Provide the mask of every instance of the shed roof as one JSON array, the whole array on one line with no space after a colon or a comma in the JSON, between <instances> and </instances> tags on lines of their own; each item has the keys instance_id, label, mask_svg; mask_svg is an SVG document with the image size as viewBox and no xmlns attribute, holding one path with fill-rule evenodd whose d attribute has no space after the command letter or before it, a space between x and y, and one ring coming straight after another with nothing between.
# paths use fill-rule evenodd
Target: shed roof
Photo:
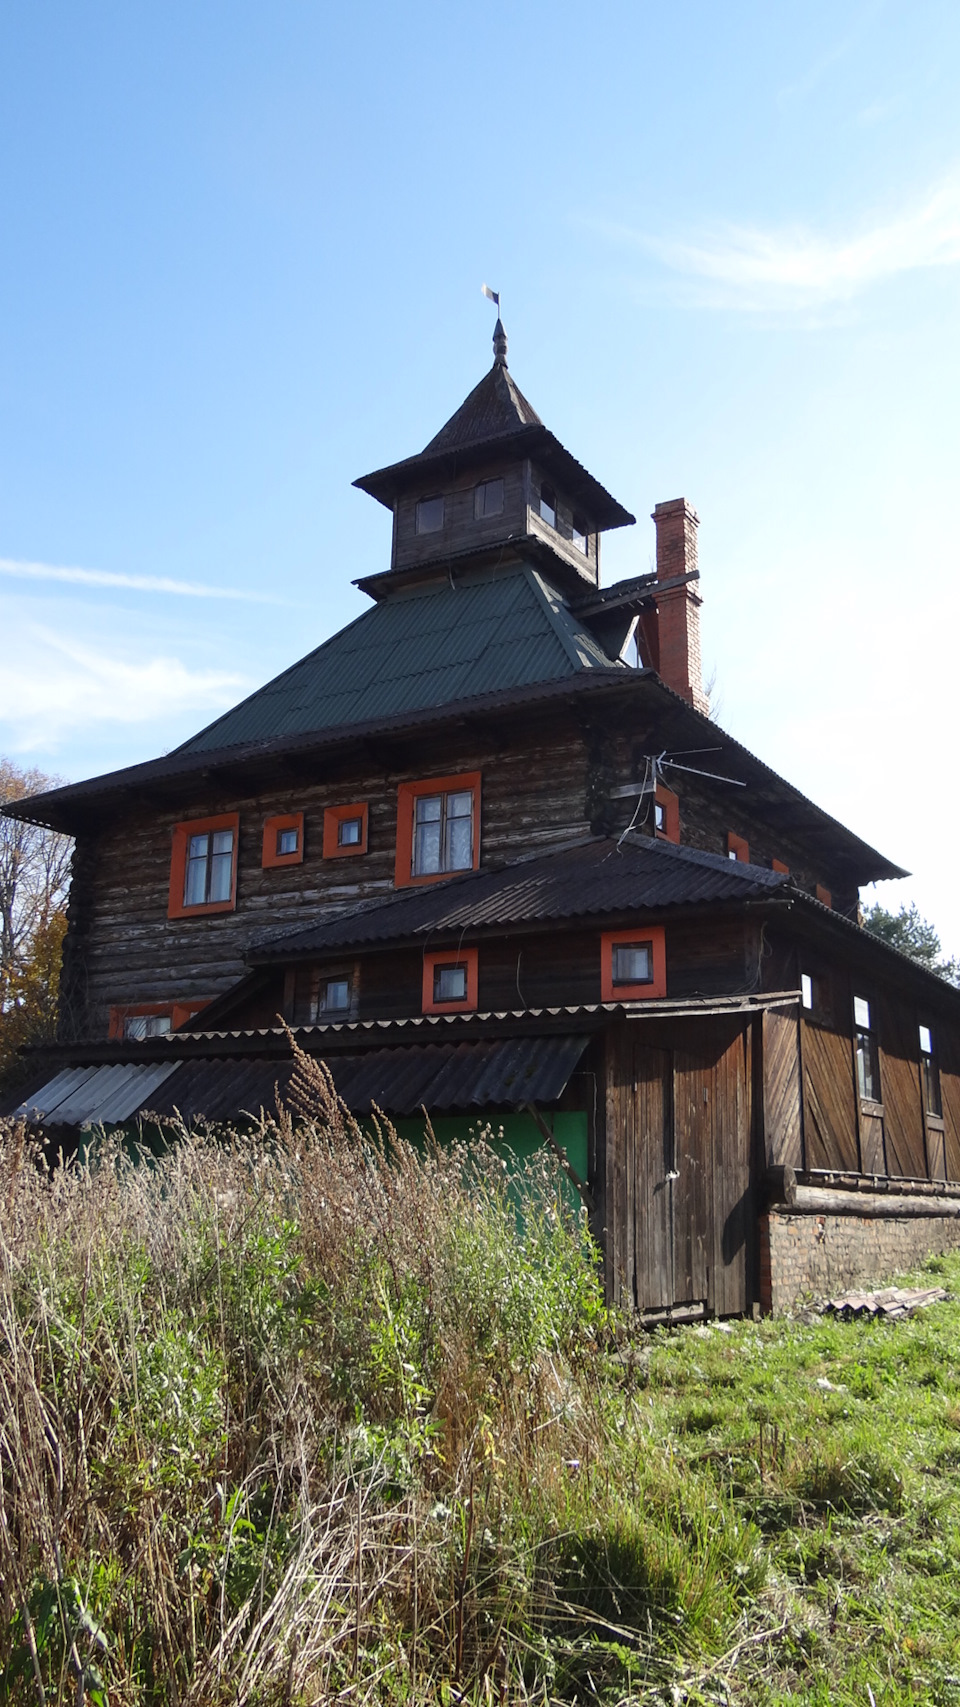
<instances>
[{"instance_id":1,"label":"shed roof","mask_svg":"<svg viewBox=\"0 0 960 1707\"><path fill-rule=\"evenodd\" d=\"M561 1095L588 1042L587 1034L561 1034L404 1045L333 1056L329 1063L337 1092L353 1112L366 1115L374 1105L392 1115L415 1114L423 1105L435 1112L491 1108L517 1108L528 1102L552 1103ZM17 1113L39 1123L78 1126L123 1122L148 1111L158 1117L221 1120L275 1109L286 1094L295 1064L290 1060L197 1058L154 1065L108 1064L68 1068L20 1103Z\"/></svg>"},{"instance_id":2,"label":"shed roof","mask_svg":"<svg viewBox=\"0 0 960 1707\"><path fill-rule=\"evenodd\" d=\"M672 906L762 898L790 885L789 876L708 853L643 836L623 839L594 838L495 870L485 870L426 887L407 889L326 922L260 942L247 956L253 964L389 942L460 935L464 931L638 911L658 911Z\"/></svg>"}]
</instances>

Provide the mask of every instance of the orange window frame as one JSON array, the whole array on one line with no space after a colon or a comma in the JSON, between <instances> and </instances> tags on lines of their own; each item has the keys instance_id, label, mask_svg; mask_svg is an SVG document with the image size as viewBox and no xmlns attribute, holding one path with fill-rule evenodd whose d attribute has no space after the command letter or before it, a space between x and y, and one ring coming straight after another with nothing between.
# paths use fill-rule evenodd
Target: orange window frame
<instances>
[{"instance_id":1,"label":"orange window frame","mask_svg":"<svg viewBox=\"0 0 960 1707\"><path fill-rule=\"evenodd\" d=\"M818 901L828 908L832 908L832 892L824 886L818 883L815 887L815 894Z\"/></svg>"},{"instance_id":2,"label":"orange window frame","mask_svg":"<svg viewBox=\"0 0 960 1707\"><path fill-rule=\"evenodd\" d=\"M208 1004L208 998L199 1002L187 1003L172 1003L168 1002L112 1005L109 1011L108 1039L113 1040L123 1040L125 1019L136 1017L148 1017L169 1014L171 1021L171 1030L176 1031Z\"/></svg>"},{"instance_id":3,"label":"orange window frame","mask_svg":"<svg viewBox=\"0 0 960 1707\"><path fill-rule=\"evenodd\" d=\"M271 869L303 863L304 853L304 814L301 812L268 817L264 822L262 850L262 869ZM280 832L292 829L297 830L297 849L292 853L282 854L276 851Z\"/></svg>"},{"instance_id":4,"label":"orange window frame","mask_svg":"<svg viewBox=\"0 0 960 1707\"><path fill-rule=\"evenodd\" d=\"M239 813L231 813L178 823L173 827L171 865L168 906L168 918L175 919L235 911L239 841ZM193 836L228 829L233 830L233 853L230 897L226 900L186 906L183 900L189 839Z\"/></svg>"},{"instance_id":5,"label":"orange window frame","mask_svg":"<svg viewBox=\"0 0 960 1707\"><path fill-rule=\"evenodd\" d=\"M640 925L631 929L603 932L601 938L601 997L604 1002L660 998L666 995L665 927ZM613 947L625 943L650 943L652 952L653 978L650 982L634 985L613 984Z\"/></svg>"},{"instance_id":6,"label":"orange window frame","mask_svg":"<svg viewBox=\"0 0 960 1707\"><path fill-rule=\"evenodd\" d=\"M481 773L477 771L451 776L437 777L398 784L397 835L395 869L395 887L402 887L426 884L444 880L463 873L443 872L414 875L412 871L415 803L418 797L470 791L473 795L472 826L472 870L478 870L480 861L480 829Z\"/></svg>"},{"instance_id":7,"label":"orange window frame","mask_svg":"<svg viewBox=\"0 0 960 1707\"><path fill-rule=\"evenodd\" d=\"M672 790L658 782L655 789L655 804L663 807L664 823L663 829L655 827L655 833L658 839L663 839L679 845L680 838L679 798Z\"/></svg>"},{"instance_id":8,"label":"orange window frame","mask_svg":"<svg viewBox=\"0 0 960 1707\"><path fill-rule=\"evenodd\" d=\"M478 950L475 946L456 950L425 952L423 956L422 1009L423 1014L436 1014L473 1011L478 1007ZM465 998L457 1001L438 1002L434 1000L434 977L437 967L465 965L467 973Z\"/></svg>"},{"instance_id":9,"label":"orange window frame","mask_svg":"<svg viewBox=\"0 0 960 1707\"><path fill-rule=\"evenodd\" d=\"M366 854L368 846L368 826L369 810L367 802L327 807L324 812L323 841L323 859L340 858ZM343 846L339 844L339 827L342 822L360 818L361 834L359 843Z\"/></svg>"},{"instance_id":10,"label":"orange window frame","mask_svg":"<svg viewBox=\"0 0 960 1707\"><path fill-rule=\"evenodd\" d=\"M774 857L771 860L771 869L775 872L785 875L789 875L790 869L788 865L778 858Z\"/></svg>"},{"instance_id":11,"label":"orange window frame","mask_svg":"<svg viewBox=\"0 0 960 1707\"><path fill-rule=\"evenodd\" d=\"M727 854L734 857L739 862L750 863L749 842L744 838L729 830L727 836Z\"/></svg>"}]
</instances>

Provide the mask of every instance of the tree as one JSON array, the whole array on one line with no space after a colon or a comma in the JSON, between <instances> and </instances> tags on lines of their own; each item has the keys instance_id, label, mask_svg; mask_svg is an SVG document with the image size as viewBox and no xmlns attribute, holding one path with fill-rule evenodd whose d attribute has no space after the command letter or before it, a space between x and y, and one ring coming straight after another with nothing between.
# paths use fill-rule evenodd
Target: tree
<instances>
[{"instance_id":1,"label":"tree","mask_svg":"<svg viewBox=\"0 0 960 1707\"><path fill-rule=\"evenodd\" d=\"M867 910L864 916L864 923L867 930L950 983L960 986L960 960L943 958L941 942L935 927L921 916L915 904L902 906L896 915L877 904Z\"/></svg>"},{"instance_id":2,"label":"tree","mask_svg":"<svg viewBox=\"0 0 960 1707\"><path fill-rule=\"evenodd\" d=\"M54 1036L62 943L66 927L65 903L69 882L72 841L68 836L0 815L0 1075L9 1075L21 1046ZM9 760L0 759L0 806L56 786L59 780L34 769L22 769Z\"/></svg>"}]
</instances>

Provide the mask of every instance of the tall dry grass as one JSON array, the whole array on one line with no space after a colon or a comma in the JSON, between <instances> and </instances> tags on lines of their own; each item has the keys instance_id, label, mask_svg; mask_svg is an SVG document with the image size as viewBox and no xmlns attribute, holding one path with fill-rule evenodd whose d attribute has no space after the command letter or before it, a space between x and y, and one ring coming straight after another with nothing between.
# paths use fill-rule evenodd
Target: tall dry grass
<instances>
[{"instance_id":1,"label":"tall dry grass","mask_svg":"<svg viewBox=\"0 0 960 1707\"><path fill-rule=\"evenodd\" d=\"M522 1220L504 1166L483 1142L414 1151L385 1126L371 1139L348 1117L319 1068L302 1069L299 1101L309 1116L263 1123L253 1134L181 1132L160 1160L135 1157L104 1138L88 1162L45 1173L21 1126L0 1129L0 1696L12 1702L164 1703L481 1700L575 1697L585 1637L600 1676L607 1648L677 1646L685 1629L720 1630L735 1601L729 1535L639 1431L627 1439L603 1373L611 1341L590 1237L565 1205L561 1179L549 1157L527 1171Z\"/></svg>"}]
</instances>

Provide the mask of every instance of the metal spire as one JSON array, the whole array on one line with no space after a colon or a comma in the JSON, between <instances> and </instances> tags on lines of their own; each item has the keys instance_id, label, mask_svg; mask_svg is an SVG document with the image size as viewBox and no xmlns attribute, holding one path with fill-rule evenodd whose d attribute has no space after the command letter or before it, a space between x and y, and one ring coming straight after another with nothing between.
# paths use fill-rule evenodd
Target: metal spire
<instances>
[{"instance_id":1,"label":"metal spire","mask_svg":"<svg viewBox=\"0 0 960 1707\"><path fill-rule=\"evenodd\" d=\"M493 345L495 365L507 366L507 337L502 322L498 317L493 337Z\"/></svg>"}]
</instances>

